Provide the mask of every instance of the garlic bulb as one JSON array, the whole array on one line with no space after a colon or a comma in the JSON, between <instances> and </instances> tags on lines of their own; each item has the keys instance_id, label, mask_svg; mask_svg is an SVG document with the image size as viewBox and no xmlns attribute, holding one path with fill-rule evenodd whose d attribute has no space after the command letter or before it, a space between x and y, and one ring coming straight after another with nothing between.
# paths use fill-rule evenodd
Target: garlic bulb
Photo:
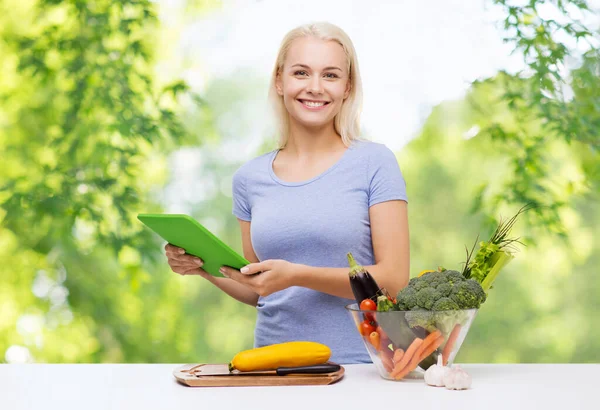
<instances>
[{"instance_id":1,"label":"garlic bulb","mask_svg":"<svg viewBox=\"0 0 600 410\"><path fill-rule=\"evenodd\" d=\"M470 388L471 384L471 378L469 374L457 365L455 367L448 369L444 377L444 384L447 389L458 390L462 390Z\"/></svg>"},{"instance_id":2,"label":"garlic bulb","mask_svg":"<svg viewBox=\"0 0 600 410\"><path fill-rule=\"evenodd\" d=\"M425 383L431 386L442 387L444 386L444 378L449 368L443 365L443 358L441 354L438 357L438 361L437 365L433 365L429 367L426 371L424 375L424 379Z\"/></svg>"}]
</instances>

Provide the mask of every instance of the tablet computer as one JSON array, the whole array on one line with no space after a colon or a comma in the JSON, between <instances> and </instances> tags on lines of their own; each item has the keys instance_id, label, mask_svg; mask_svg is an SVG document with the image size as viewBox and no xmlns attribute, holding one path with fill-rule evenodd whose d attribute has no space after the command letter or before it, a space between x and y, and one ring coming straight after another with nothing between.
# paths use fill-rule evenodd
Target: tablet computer
<instances>
[{"instance_id":1,"label":"tablet computer","mask_svg":"<svg viewBox=\"0 0 600 410\"><path fill-rule=\"evenodd\" d=\"M193 218L187 215L181 214L138 214L138 219L169 243L185 249L186 253L199 257L204 263L202 267L205 271L214 276L223 277L219 270L221 266L227 266L238 269L250 263L250 262L233 250Z\"/></svg>"}]
</instances>

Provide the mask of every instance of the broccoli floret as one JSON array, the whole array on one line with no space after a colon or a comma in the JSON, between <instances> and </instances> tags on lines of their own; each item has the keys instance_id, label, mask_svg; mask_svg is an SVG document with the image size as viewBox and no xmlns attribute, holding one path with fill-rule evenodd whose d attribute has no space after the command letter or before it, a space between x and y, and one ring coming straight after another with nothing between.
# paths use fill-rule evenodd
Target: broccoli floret
<instances>
[{"instance_id":1,"label":"broccoli floret","mask_svg":"<svg viewBox=\"0 0 600 410\"><path fill-rule=\"evenodd\" d=\"M460 309L457 303L450 298L446 297L442 297L435 302L432 308L433 311L441 311L456 310Z\"/></svg>"},{"instance_id":2,"label":"broccoli floret","mask_svg":"<svg viewBox=\"0 0 600 410\"><path fill-rule=\"evenodd\" d=\"M417 291L427 288L430 286L428 281L426 277L424 276L422 280L415 282L412 287L414 289Z\"/></svg>"},{"instance_id":3,"label":"broccoli floret","mask_svg":"<svg viewBox=\"0 0 600 410\"><path fill-rule=\"evenodd\" d=\"M439 285L438 285L436 289L438 293L440 293L442 297L447 297L451 295L452 291L452 285L448 283L443 283Z\"/></svg>"},{"instance_id":4,"label":"broccoli floret","mask_svg":"<svg viewBox=\"0 0 600 410\"><path fill-rule=\"evenodd\" d=\"M480 283L475 280L471 279L469 279L464 282L469 285L469 287L472 292L476 294L478 301L477 307L478 309L480 305L486 301L487 297L487 295L484 290Z\"/></svg>"},{"instance_id":5,"label":"broccoli floret","mask_svg":"<svg viewBox=\"0 0 600 410\"><path fill-rule=\"evenodd\" d=\"M447 283L448 283L446 272L434 272L427 275L426 275L425 279L429 284L430 286L435 288L436 287L442 284Z\"/></svg>"},{"instance_id":6,"label":"broccoli floret","mask_svg":"<svg viewBox=\"0 0 600 410\"><path fill-rule=\"evenodd\" d=\"M464 278L460 272L453 270L446 270L427 273L419 277L411 279L406 287L398 293L397 298L396 309L404 311L409 311L417 309L432 310L436 311L478 308L485 301L486 297L485 293L478 282L474 280Z\"/></svg>"},{"instance_id":7,"label":"broccoli floret","mask_svg":"<svg viewBox=\"0 0 600 410\"><path fill-rule=\"evenodd\" d=\"M396 310L396 307L391 300L389 300L387 296L382 295L377 298L377 311L381 312L385 312L393 310Z\"/></svg>"},{"instance_id":8,"label":"broccoli floret","mask_svg":"<svg viewBox=\"0 0 600 410\"><path fill-rule=\"evenodd\" d=\"M450 298L458 305L460 309L466 309L479 308L481 304L486 300L486 295L478 281L471 279L469 279L455 285Z\"/></svg>"},{"instance_id":9,"label":"broccoli floret","mask_svg":"<svg viewBox=\"0 0 600 410\"><path fill-rule=\"evenodd\" d=\"M446 276L446 281L453 284L463 282L465 279L463 275L459 272L454 270L448 270L444 272Z\"/></svg>"},{"instance_id":10,"label":"broccoli floret","mask_svg":"<svg viewBox=\"0 0 600 410\"><path fill-rule=\"evenodd\" d=\"M397 306L398 310L410 310L415 306L417 306L416 293L417 293L413 287L408 286L401 290L397 295Z\"/></svg>"},{"instance_id":11,"label":"broccoli floret","mask_svg":"<svg viewBox=\"0 0 600 410\"><path fill-rule=\"evenodd\" d=\"M417 292L416 297L418 306L427 310L431 310L435 302L440 298L440 294L432 287L425 287Z\"/></svg>"}]
</instances>

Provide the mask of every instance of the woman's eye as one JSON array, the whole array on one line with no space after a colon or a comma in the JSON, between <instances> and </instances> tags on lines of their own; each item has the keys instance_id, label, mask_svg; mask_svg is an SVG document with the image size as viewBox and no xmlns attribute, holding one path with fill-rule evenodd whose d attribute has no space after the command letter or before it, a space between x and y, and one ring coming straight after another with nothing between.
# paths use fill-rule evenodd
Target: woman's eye
<instances>
[{"instance_id":1,"label":"woman's eye","mask_svg":"<svg viewBox=\"0 0 600 410\"><path fill-rule=\"evenodd\" d=\"M298 70L300 71L296 71L294 74L294 75L298 75L302 76L307 74L306 71L302 70Z\"/></svg>"},{"instance_id":2,"label":"woman's eye","mask_svg":"<svg viewBox=\"0 0 600 410\"><path fill-rule=\"evenodd\" d=\"M337 74L332 73L328 73L324 75L328 78L338 78Z\"/></svg>"}]
</instances>

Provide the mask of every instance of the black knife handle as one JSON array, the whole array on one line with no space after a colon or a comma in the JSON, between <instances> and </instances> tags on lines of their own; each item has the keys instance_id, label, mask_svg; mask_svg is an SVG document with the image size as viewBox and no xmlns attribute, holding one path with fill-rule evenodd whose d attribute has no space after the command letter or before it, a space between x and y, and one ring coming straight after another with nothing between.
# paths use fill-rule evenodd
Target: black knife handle
<instances>
[{"instance_id":1,"label":"black knife handle","mask_svg":"<svg viewBox=\"0 0 600 410\"><path fill-rule=\"evenodd\" d=\"M291 367L280 367L276 369L276 373L280 376L284 376L290 374L318 374L331 373L340 370L340 365L336 364L322 364L318 365L309 366Z\"/></svg>"}]
</instances>

